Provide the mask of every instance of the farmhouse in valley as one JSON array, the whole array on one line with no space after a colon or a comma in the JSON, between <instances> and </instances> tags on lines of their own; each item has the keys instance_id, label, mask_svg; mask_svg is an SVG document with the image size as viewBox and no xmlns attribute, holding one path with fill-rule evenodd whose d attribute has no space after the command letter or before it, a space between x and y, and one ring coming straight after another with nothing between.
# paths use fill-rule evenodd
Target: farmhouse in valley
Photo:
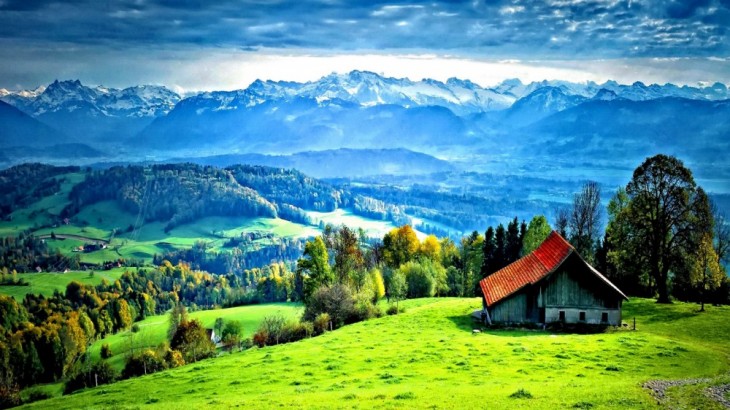
<instances>
[{"instance_id":1,"label":"farmhouse in valley","mask_svg":"<svg viewBox=\"0 0 730 410\"><path fill-rule=\"evenodd\" d=\"M621 308L623 300L628 300L625 294L588 263L576 252L575 248L554 230L541 245L533 252L481 280L480 285L483 295L483 305L482 316L487 324L498 323L534 323L544 324L558 322L574 324L579 323L613 325L621 325Z\"/></svg>"}]
</instances>

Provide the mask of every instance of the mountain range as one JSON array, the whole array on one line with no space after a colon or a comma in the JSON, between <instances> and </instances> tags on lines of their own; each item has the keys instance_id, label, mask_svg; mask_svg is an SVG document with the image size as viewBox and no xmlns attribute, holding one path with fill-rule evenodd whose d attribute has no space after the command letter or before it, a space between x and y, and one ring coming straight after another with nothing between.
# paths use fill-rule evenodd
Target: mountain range
<instances>
[{"instance_id":1,"label":"mountain range","mask_svg":"<svg viewBox=\"0 0 730 410\"><path fill-rule=\"evenodd\" d=\"M204 92L184 98L163 86L139 86L122 89L86 86L77 81L57 81L34 90L11 92L0 89L0 121L0 146L5 147L47 147L60 144L84 144L109 159L153 155L161 158L256 154L261 162L295 167L305 152L326 151L319 156L344 165L354 149L378 156L399 148L443 158L462 158L475 155L498 157L517 153L547 156L570 152L575 160L607 159L621 151L621 159L632 161L660 150L686 154L695 162L714 161L727 144L730 125L727 120L729 91L724 84L684 86L635 83L627 85L609 81L602 84L544 81L525 84L517 79L506 80L493 87L483 87L467 80L452 78L444 82L428 79L417 81L387 77L361 70L343 74L332 74L311 82L256 81L243 90Z\"/></svg>"}]
</instances>

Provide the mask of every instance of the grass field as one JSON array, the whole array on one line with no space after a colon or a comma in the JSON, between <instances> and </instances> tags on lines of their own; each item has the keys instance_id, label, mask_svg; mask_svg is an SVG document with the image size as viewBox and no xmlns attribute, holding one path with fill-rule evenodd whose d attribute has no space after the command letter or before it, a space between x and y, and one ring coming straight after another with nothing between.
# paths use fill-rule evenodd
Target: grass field
<instances>
[{"instance_id":1,"label":"grass field","mask_svg":"<svg viewBox=\"0 0 730 410\"><path fill-rule=\"evenodd\" d=\"M362 408L385 409L416 408L510 408L552 409L657 408L656 402L641 385L644 381L720 375L728 371L730 307L708 307L707 313L697 313L697 306L689 304L657 305L652 301L639 299L626 303L624 313L626 322L636 317L637 331L621 330L592 335L555 334L539 331L489 331L473 335L470 313L481 305L478 299L428 299L404 302L409 307L406 313L354 324L322 336L290 344L250 350L151 375L32 404L33 408L75 409L80 408ZM687 408L720 408L696 392L702 385L671 389L669 397Z\"/></svg>"},{"instance_id":2,"label":"grass field","mask_svg":"<svg viewBox=\"0 0 730 410\"><path fill-rule=\"evenodd\" d=\"M320 212L308 211L307 213L316 225L319 221L336 226L345 225L353 229L362 228L368 236L381 238L392 229L396 226L393 223L388 221L375 220L366 218L353 214L350 210L344 209L338 209L331 212ZM416 232L420 239L423 239L426 235L416 230Z\"/></svg>"},{"instance_id":3,"label":"grass field","mask_svg":"<svg viewBox=\"0 0 730 410\"><path fill-rule=\"evenodd\" d=\"M100 349L103 344L109 344L114 356L108 360L112 366L121 371L124 365L124 354L130 350L156 346L165 341L169 322L167 314L151 317L137 323L139 327L139 331L135 333L128 331L118 333L97 341L90 347L91 359L95 361L100 360ZM264 316L280 315L292 320L299 320L303 311L301 305L290 303L276 303L272 304L253 305L230 308L201 311L190 313L189 317L200 320L206 328L212 328L216 319L220 317L226 320L235 320L240 321L243 327L243 338L250 337L257 329Z\"/></svg>"},{"instance_id":4,"label":"grass field","mask_svg":"<svg viewBox=\"0 0 730 410\"><path fill-rule=\"evenodd\" d=\"M18 301L22 300L28 293L50 296L56 290L64 292L68 283L75 280L85 284L97 285L101 283L102 279L112 282L121 276L125 270L129 270L133 271L137 268L117 268L107 271L94 271L92 276L90 271L75 271L64 273L35 273L17 274L18 278L30 283L30 286L0 286L0 293L14 297Z\"/></svg>"}]
</instances>

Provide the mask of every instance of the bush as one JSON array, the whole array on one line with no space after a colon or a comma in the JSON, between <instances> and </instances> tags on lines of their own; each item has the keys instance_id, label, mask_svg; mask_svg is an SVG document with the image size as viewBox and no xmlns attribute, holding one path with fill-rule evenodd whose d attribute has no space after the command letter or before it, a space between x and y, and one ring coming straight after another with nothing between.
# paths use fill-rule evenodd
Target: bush
<instances>
[{"instance_id":1,"label":"bush","mask_svg":"<svg viewBox=\"0 0 730 410\"><path fill-rule=\"evenodd\" d=\"M365 293L361 293L356 296L353 313L347 322L357 322L367 320L373 318L382 316L382 310L373 304L371 295Z\"/></svg>"},{"instance_id":2,"label":"bush","mask_svg":"<svg viewBox=\"0 0 730 410\"><path fill-rule=\"evenodd\" d=\"M340 284L337 284L330 287L320 287L310 297L307 304L304 315L304 320L313 322L320 313L328 313L334 328L342 327L353 315L354 308L354 301L351 293L348 287Z\"/></svg>"},{"instance_id":3,"label":"bush","mask_svg":"<svg viewBox=\"0 0 730 410\"><path fill-rule=\"evenodd\" d=\"M331 319L328 313L324 312L319 314L313 321L314 333L316 335L322 334L330 329L330 325Z\"/></svg>"},{"instance_id":4,"label":"bush","mask_svg":"<svg viewBox=\"0 0 730 410\"><path fill-rule=\"evenodd\" d=\"M513 393L508 397L512 398L525 399L530 399L534 396L528 391L524 389L519 389Z\"/></svg>"},{"instance_id":5,"label":"bush","mask_svg":"<svg viewBox=\"0 0 730 410\"><path fill-rule=\"evenodd\" d=\"M106 343L102 345L100 353L102 359L107 359L111 357L113 355L110 347L108 343Z\"/></svg>"},{"instance_id":6,"label":"bush","mask_svg":"<svg viewBox=\"0 0 730 410\"><path fill-rule=\"evenodd\" d=\"M252 340L253 344L260 348L266 346L269 336L268 332L262 329L260 329L253 335Z\"/></svg>"},{"instance_id":7,"label":"bush","mask_svg":"<svg viewBox=\"0 0 730 410\"><path fill-rule=\"evenodd\" d=\"M34 402L49 399L53 397L51 394L45 391L38 390L34 390L29 393L28 398L23 401L24 404L28 404Z\"/></svg>"},{"instance_id":8,"label":"bush","mask_svg":"<svg viewBox=\"0 0 730 410\"><path fill-rule=\"evenodd\" d=\"M180 366L185 365L185 361L181 352L177 350L174 350L167 348L164 355L164 360L169 368L175 368Z\"/></svg>"},{"instance_id":9,"label":"bush","mask_svg":"<svg viewBox=\"0 0 730 410\"><path fill-rule=\"evenodd\" d=\"M285 325L282 330L280 339L280 343L287 343L296 341L304 339L312 336L314 332L313 324L310 322L292 322Z\"/></svg>"},{"instance_id":10,"label":"bush","mask_svg":"<svg viewBox=\"0 0 730 410\"><path fill-rule=\"evenodd\" d=\"M131 328L131 330L134 334L135 333L139 332L140 328L138 324L136 323L134 323Z\"/></svg>"},{"instance_id":11,"label":"bush","mask_svg":"<svg viewBox=\"0 0 730 410\"><path fill-rule=\"evenodd\" d=\"M142 353L129 356L126 361L125 367L122 373L122 378L129 378L157 372L166 369L168 366L163 356L150 349L146 349Z\"/></svg>"},{"instance_id":12,"label":"bush","mask_svg":"<svg viewBox=\"0 0 730 410\"><path fill-rule=\"evenodd\" d=\"M265 316L261 324L257 333L261 332L267 335L266 341L265 345L275 345L283 342L282 337L283 330L287 323L283 316L277 315L272 316Z\"/></svg>"},{"instance_id":13,"label":"bush","mask_svg":"<svg viewBox=\"0 0 730 410\"><path fill-rule=\"evenodd\" d=\"M405 308L400 308L396 305L390 305L387 310L386 313L389 315L396 315L400 313L404 313L405 312Z\"/></svg>"},{"instance_id":14,"label":"bush","mask_svg":"<svg viewBox=\"0 0 730 410\"><path fill-rule=\"evenodd\" d=\"M110 383L114 381L118 376L115 370L106 361L102 361L96 363L90 367L76 372L67 380L64 386L64 394L68 394L81 389Z\"/></svg>"}]
</instances>

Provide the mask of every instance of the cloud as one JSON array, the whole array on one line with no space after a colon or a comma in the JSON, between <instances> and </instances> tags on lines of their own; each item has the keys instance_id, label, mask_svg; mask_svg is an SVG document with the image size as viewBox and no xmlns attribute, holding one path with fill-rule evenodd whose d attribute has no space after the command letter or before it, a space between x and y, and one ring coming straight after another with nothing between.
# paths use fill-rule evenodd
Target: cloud
<instances>
[{"instance_id":1,"label":"cloud","mask_svg":"<svg viewBox=\"0 0 730 410\"><path fill-rule=\"evenodd\" d=\"M76 61L77 65L93 64L93 54L106 51L115 56L138 53L134 58L144 59L194 50L202 55L220 50L278 50L282 52L309 50L320 53L378 54L431 53L474 59L536 59L561 61L666 57L704 58L730 55L730 0L524 0L464 1L436 0L427 2L411 0L285 0L271 1L249 0L125 0L108 1L87 0L0 0L0 42L16 50L22 50L32 64L48 65L47 50L59 49L79 51L69 54L92 61ZM12 71L6 63L0 69L0 79Z\"/></svg>"}]
</instances>

